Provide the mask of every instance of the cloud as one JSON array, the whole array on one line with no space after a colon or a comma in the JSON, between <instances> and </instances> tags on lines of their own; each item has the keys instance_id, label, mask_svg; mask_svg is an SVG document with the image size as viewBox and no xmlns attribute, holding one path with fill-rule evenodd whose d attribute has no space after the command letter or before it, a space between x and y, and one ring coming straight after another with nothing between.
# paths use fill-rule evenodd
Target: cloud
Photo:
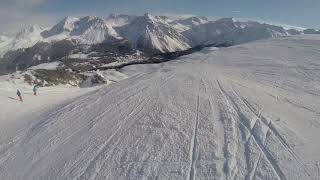
<instances>
[{"instance_id":1,"label":"cloud","mask_svg":"<svg viewBox=\"0 0 320 180\"><path fill-rule=\"evenodd\" d=\"M237 10L233 10L232 13L240 13L242 11Z\"/></svg>"},{"instance_id":2,"label":"cloud","mask_svg":"<svg viewBox=\"0 0 320 180\"><path fill-rule=\"evenodd\" d=\"M44 3L48 0L0 0L0 33L11 34L15 33L21 30L22 29L30 26L36 24L47 26L51 24L55 21L55 17L48 15L50 14L41 13L34 11L35 8L43 3Z\"/></svg>"}]
</instances>

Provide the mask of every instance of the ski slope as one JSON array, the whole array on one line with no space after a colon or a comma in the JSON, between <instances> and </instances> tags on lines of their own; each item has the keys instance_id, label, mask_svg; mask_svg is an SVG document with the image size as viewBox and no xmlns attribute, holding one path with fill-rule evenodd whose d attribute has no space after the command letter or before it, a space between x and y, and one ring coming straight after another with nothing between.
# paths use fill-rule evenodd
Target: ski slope
<instances>
[{"instance_id":1,"label":"ski slope","mask_svg":"<svg viewBox=\"0 0 320 180\"><path fill-rule=\"evenodd\" d=\"M126 67L123 71L129 78L86 94L69 103L61 105L50 111L38 115L28 116L32 122L10 137L0 139L0 178L5 179L22 179L26 180L47 179L257 179L277 179L286 180L319 178L317 164L320 160L320 145L319 141L320 131L320 36L298 36L288 38L267 40L221 49L209 48L197 53L183 57L178 60L156 65L138 65Z\"/></svg>"},{"instance_id":2,"label":"ski slope","mask_svg":"<svg viewBox=\"0 0 320 180\"><path fill-rule=\"evenodd\" d=\"M1 77L0 80L0 141L17 133L17 131L37 119L36 115L38 116L47 111L51 111L58 107L62 104L67 104L73 101L77 97L95 90L99 87L87 88L80 88L60 86L54 87L42 87L40 88L37 96L34 96L32 91L33 87L27 84L19 83L14 84L10 82L4 81ZM16 92L18 88L21 91L24 102L22 104L18 99Z\"/></svg>"}]
</instances>

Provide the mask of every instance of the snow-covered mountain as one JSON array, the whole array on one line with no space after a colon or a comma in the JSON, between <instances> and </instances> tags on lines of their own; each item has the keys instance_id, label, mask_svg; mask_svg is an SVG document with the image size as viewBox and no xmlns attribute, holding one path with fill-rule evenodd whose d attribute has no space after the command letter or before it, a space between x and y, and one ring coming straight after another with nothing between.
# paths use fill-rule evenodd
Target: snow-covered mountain
<instances>
[{"instance_id":1,"label":"snow-covered mountain","mask_svg":"<svg viewBox=\"0 0 320 180\"><path fill-rule=\"evenodd\" d=\"M35 25L28 28L24 29L15 35L16 36L10 37L2 36L0 40L0 57L6 53L6 52L16 50L18 49L31 47L40 41L44 40L43 39L41 35L41 31L42 33L45 29L43 27L36 25Z\"/></svg>"},{"instance_id":2,"label":"snow-covered mountain","mask_svg":"<svg viewBox=\"0 0 320 180\"><path fill-rule=\"evenodd\" d=\"M182 17L154 16L150 14L144 14L143 16L123 15L116 15L112 14L106 18L102 18L94 16L79 17L67 17L52 27L46 29L39 26L33 26L23 30L14 36L10 37L2 36L0 40L0 74L5 74L12 73L18 70L23 71L31 67L44 63L58 62L63 62L65 68L74 70L78 73L101 68L127 63L146 61L155 62L162 62L166 59L173 59L185 54L191 53L202 47L210 45L217 46L229 46L249 42L254 40L284 36L291 34L298 34L302 32L286 31L283 27L251 21L241 21L230 18L223 18L210 20L205 17Z\"/></svg>"},{"instance_id":3,"label":"snow-covered mountain","mask_svg":"<svg viewBox=\"0 0 320 180\"><path fill-rule=\"evenodd\" d=\"M88 16L80 18L74 17L67 17L52 27L47 29L37 26L33 26L24 30L12 37L1 37L0 42L0 55L4 55L7 51L15 50L21 48L26 48L34 46L38 42L50 42L68 39L73 40L79 44L96 44L103 43L114 40L126 39L136 48L142 51L157 53L162 52L169 52L185 50L196 45L203 45L203 43L213 43L225 41L231 42L237 44L259 39L290 35L291 34L300 34L301 31L286 30L281 27L252 21L240 21L230 18L224 18L216 20L209 20L208 18L199 16L174 18L170 16L154 16L150 14L146 14L142 16L127 15L119 14L120 15L111 14L106 18L102 18L94 16Z\"/></svg>"},{"instance_id":4,"label":"snow-covered mountain","mask_svg":"<svg viewBox=\"0 0 320 180\"><path fill-rule=\"evenodd\" d=\"M66 38L69 33L75 28L75 23L80 20L78 19L80 18L70 17L69 16L65 18L57 24L52 27L52 28L41 33L41 34L44 38L48 38L54 36L60 35L64 37L62 38Z\"/></svg>"},{"instance_id":5,"label":"snow-covered mountain","mask_svg":"<svg viewBox=\"0 0 320 180\"><path fill-rule=\"evenodd\" d=\"M49 30L45 31L41 33L42 37L49 41L56 40L62 40L68 38L77 40L81 44L98 44L110 39L122 39L115 30L102 19L95 16L85 16L87 17L79 18L67 17Z\"/></svg>"},{"instance_id":6,"label":"snow-covered mountain","mask_svg":"<svg viewBox=\"0 0 320 180\"><path fill-rule=\"evenodd\" d=\"M157 51L164 52L172 52L176 51L185 50L191 47L188 43L188 39L186 38L173 27L169 23L168 18L163 16L153 16L149 14L144 14L146 15L134 19L131 23L124 26L118 28L119 32L122 36L130 41L137 49L141 50L145 50L151 52Z\"/></svg>"},{"instance_id":7,"label":"snow-covered mountain","mask_svg":"<svg viewBox=\"0 0 320 180\"><path fill-rule=\"evenodd\" d=\"M249 21L245 22L236 21L235 19L231 18L223 18L213 22L212 21L207 23L201 24L192 28L188 30L183 33L191 42L192 46L204 44L217 44L226 42L232 45L237 44L248 42L260 39L264 39L269 38L285 36L289 34L281 27L267 24L263 24L256 22Z\"/></svg>"}]
</instances>

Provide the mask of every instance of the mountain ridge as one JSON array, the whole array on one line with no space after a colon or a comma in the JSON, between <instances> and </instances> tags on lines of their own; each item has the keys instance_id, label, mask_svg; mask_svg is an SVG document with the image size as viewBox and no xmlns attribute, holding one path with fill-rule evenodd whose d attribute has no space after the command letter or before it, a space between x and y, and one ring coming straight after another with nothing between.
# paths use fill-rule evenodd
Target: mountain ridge
<instances>
[{"instance_id":1,"label":"mountain ridge","mask_svg":"<svg viewBox=\"0 0 320 180\"><path fill-rule=\"evenodd\" d=\"M112 14L105 18L95 16L73 17L69 16L63 19L51 28L44 28L40 26L32 26L11 37L3 36L0 39L0 74L9 74L18 71L24 71L31 67L45 63L58 62L62 62L63 69L75 71L77 73L83 73L91 70L118 67L134 63L162 62L176 58L186 53L194 52L203 47L211 46L226 47L262 39L274 38L306 33L319 32L310 30L301 31L295 30L287 30L280 26L252 21L242 21L232 18L223 18L212 20L208 18L200 16L191 17L171 18L167 16L157 16L147 13L141 16L118 14Z\"/></svg>"},{"instance_id":2,"label":"mountain ridge","mask_svg":"<svg viewBox=\"0 0 320 180\"><path fill-rule=\"evenodd\" d=\"M205 27L211 24L218 24L224 20L224 23L232 23L235 25L231 31L238 31L244 26L260 26L264 24L265 28L274 27L274 25L252 21L245 21L235 20L231 18L221 18L217 20L210 20L206 17L200 16L173 18L166 16L155 16L147 13L142 16L119 14L111 14L105 18L94 16L74 17L68 16L50 28L44 28L36 25L25 29L13 36L6 38L2 38L0 42L0 55L4 55L7 51L31 47L40 41L46 42L57 41L67 39L77 39L79 44L97 44L112 39L119 39L126 38L136 47L142 46L142 51L146 46L158 52L171 52L179 50L185 50L195 45L189 42L197 41L186 36L186 34L190 34L190 31L195 30L202 32L208 31L213 32L217 31L216 27ZM279 34L277 35L282 36L288 35L292 33L297 34L303 33L303 31L297 31L281 29ZM218 31L224 31L231 32L227 28ZM123 32L128 28L133 32ZM140 44L136 44L139 38L143 38L139 40ZM308 32L318 32L309 30ZM222 22L219 26L223 26ZM169 46L173 44L173 48ZM272 35L267 36L272 38ZM276 26L280 28L282 26ZM211 38L216 38L215 36Z\"/></svg>"}]
</instances>

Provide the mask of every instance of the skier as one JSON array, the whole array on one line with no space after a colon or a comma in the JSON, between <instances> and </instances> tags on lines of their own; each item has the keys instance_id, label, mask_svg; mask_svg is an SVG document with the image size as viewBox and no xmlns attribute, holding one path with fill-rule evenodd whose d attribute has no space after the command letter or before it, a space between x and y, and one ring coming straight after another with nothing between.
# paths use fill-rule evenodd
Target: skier
<instances>
[{"instance_id":1,"label":"skier","mask_svg":"<svg viewBox=\"0 0 320 180\"><path fill-rule=\"evenodd\" d=\"M20 91L18 90L20 89L17 89L17 93L16 93L20 101L23 102L22 96Z\"/></svg>"},{"instance_id":2,"label":"skier","mask_svg":"<svg viewBox=\"0 0 320 180\"><path fill-rule=\"evenodd\" d=\"M39 87L38 85L35 85L33 88L34 95L36 96L37 95L37 91Z\"/></svg>"}]
</instances>

